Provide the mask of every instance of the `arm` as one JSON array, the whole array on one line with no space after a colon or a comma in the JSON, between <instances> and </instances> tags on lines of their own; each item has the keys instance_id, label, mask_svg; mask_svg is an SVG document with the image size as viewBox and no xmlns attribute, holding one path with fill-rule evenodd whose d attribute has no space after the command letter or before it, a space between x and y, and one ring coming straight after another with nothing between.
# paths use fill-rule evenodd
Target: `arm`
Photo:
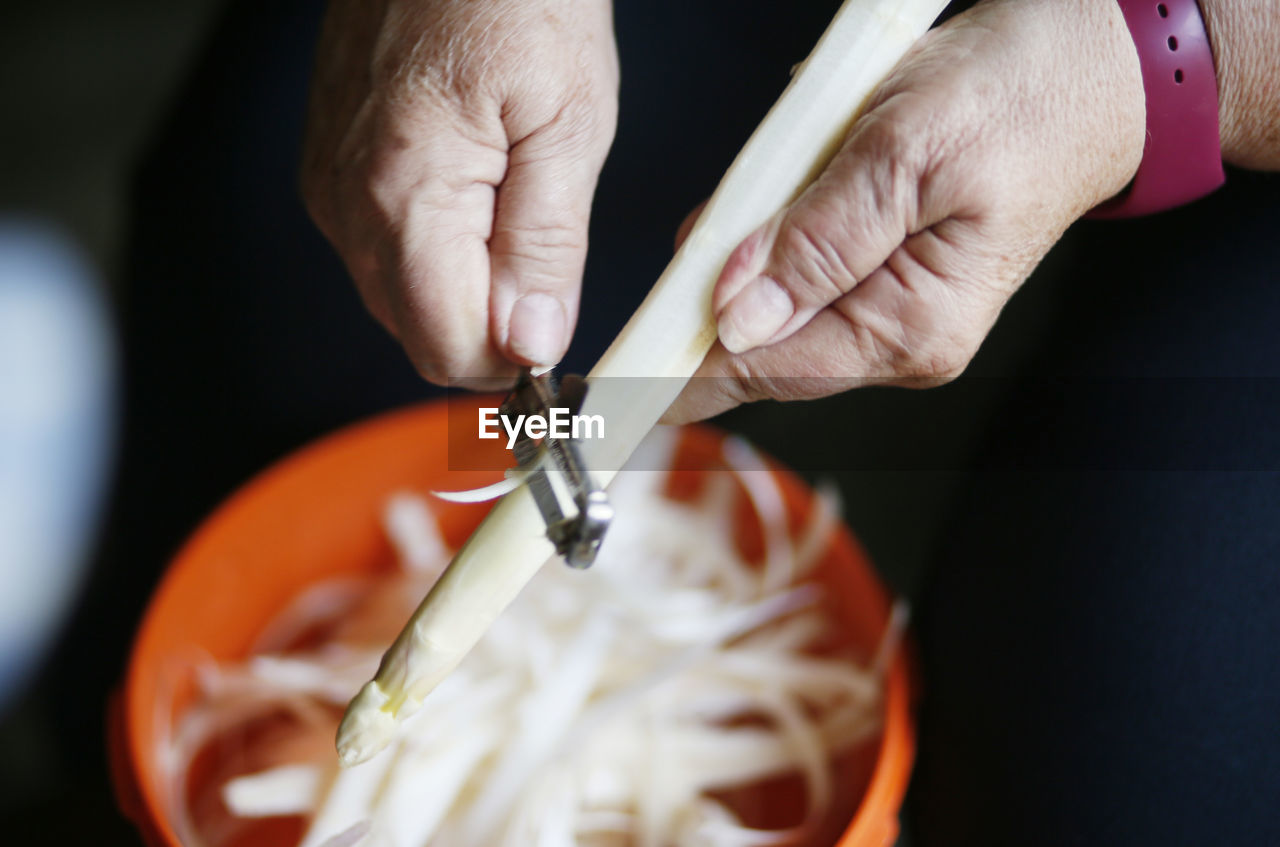
<instances>
[{"instance_id":1,"label":"arm","mask_svg":"<svg viewBox=\"0 0 1280 847\"><path fill-rule=\"evenodd\" d=\"M1280 50L1280 3L1270 0L1255 3L1248 0L1199 0L1214 54L1218 80L1220 133L1224 160L1238 166L1263 170L1280 170Z\"/></svg>"}]
</instances>

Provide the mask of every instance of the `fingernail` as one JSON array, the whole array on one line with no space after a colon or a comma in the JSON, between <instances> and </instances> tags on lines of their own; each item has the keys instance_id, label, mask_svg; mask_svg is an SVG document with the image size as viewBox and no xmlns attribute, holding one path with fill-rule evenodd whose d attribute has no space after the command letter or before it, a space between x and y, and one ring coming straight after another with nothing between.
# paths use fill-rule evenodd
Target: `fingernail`
<instances>
[{"instance_id":1,"label":"fingernail","mask_svg":"<svg viewBox=\"0 0 1280 847\"><path fill-rule=\"evenodd\" d=\"M752 281L729 301L721 311L718 318L718 331L721 342L731 353L740 353L755 348L773 337L794 315L794 304L785 289L770 277L760 276Z\"/></svg>"},{"instance_id":2,"label":"fingernail","mask_svg":"<svg viewBox=\"0 0 1280 847\"><path fill-rule=\"evenodd\" d=\"M508 332L508 345L512 353L534 364L549 365L557 362L562 352L566 327L565 309L557 299L545 293L529 293L516 300L511 313Z\"/></svg>"}]
</instances>

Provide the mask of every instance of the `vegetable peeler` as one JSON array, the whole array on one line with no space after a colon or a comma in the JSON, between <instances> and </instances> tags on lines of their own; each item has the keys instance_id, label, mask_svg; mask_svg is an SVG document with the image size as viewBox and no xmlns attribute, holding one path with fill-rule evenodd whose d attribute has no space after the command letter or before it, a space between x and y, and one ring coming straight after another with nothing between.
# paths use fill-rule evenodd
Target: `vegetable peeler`
<instances>
[{"instance_id":1,"label":"vegetable peeler","mask_svg":"<svg viewBox=\"0 0 1280 847\"><path fill-rule=\"evenodd\" d=\"M582 459L578 440L572 437L556 437L551 430L539 442L524 429L517 436L513 451L520 469L526 473L526 482L545 523L548 538L569 566L582 570L593 564L604 536L613 518L614 510L603 487L591 476ZM579 414L588 389L586 379L577 373L558 378L553 369L535 375L531 369L522 370L514 389L502 404L500 411L503 416L538 415L550 420L552 409L564 409L571 415Z\"/></svg>"}]
</instances>

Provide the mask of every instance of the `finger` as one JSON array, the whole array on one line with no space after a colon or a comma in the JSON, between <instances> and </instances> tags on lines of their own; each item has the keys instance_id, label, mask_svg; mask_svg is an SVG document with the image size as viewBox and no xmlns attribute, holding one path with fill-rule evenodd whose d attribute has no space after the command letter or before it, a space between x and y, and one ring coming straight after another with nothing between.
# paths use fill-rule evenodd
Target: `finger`
<instances>
[{"instance_id":1,"label":"finger","mask_svg":"<svg viewBox=\"0 0 1280 847\"><path fill-rule=\"evenodd\" d=\"M732 353L720 342L714 346L689 382L662 418L665 424L683 424L712 417L743 404L765 399L784 401L813 399L868 384L886 381L886 376L872 376L876 345L860 327L854 327L843 313L832 307L821 311L803 328L782 342L739 354ZM866 284L873 285L876 277L873 272Z\"/></svg>"},{"instance_id":2,"label":"finger","mask_svg":"<svg viewBox=\"0 0 1280 847\"><path fill-rule=\"evenodd\" d=\"M713 300L720 338L726 349L737 353L780 341L802 327L823 308L851 290L886 260L908 235L934 222L919 219L917 205L922 167L921 142L888 108L871 113L859 120L847 144L818 179L799 199L747 238L730 257L717 284Z\"/></svg>"},{"instance_id":3,"label":"finger","mask_svg":"<svg viewBox=\"0 0 1280 847\"><path fill-rule=\"evenodd\" d=\"M675 249L678 250L687 238L707 204L709 200L704 200L697 205L683 220L678 229L675 238Z\"/></svg>"},{"instance_id":4,"label":"finger","mask_svg":"<svg viewBox=\"0 0 1280 847\"><path fill-rule=\"evenodd\" d=\"M741 404L767 398L785 401L817 398L868 384L891 384L922 388L950 380L961 372L996 319L1003 301L999 285L984 282L1014 272L994 258L975 253L971 245L980 237L977 225L950 220L911 237L853 290L823 310L796 333L775 344L736 355L718 343L662 420L666 423L682 423L713 416Z\"/></svg>"},{"instance_id":5,"label":"finger","mask_svg":"<svg viewBox=\"0 0 1280 847\"><path fill-rule=\"evenodd\" d=\"M493 233L490 241L492 334L498 349L513 361L526 365L549 365L557 363L566 351L577 316L582 275L586 255L590 207L602 158L584 154L581 145L566 137L563 128L551 126L525 138L511 148L508 170L498 190Z\"/></svg>"},{"instance_id":6,"label":"finger","mask_svg":"<svg viewBox=\"0 0 1280 847\"><path fill-rule=\"evenodd\" d=\"M503 374L512 368L489 340L489 256L487 243L492 230L495 185L501 178L506 157L500 148L477 142L452 129L448 118L419 105L415 112L374 116L385 123L365 136L377 139L361 167L355 167L342 183L340 207L345 210L343 246L348 265L370 310L391 329L422 376L438 384L457 383Z\"/></svg>"},{"instance_id":7,"label":"finger","mask_svg":"<svg viewBox=\"0 0 1280 847\"><path fill-rule=\"evenodd\" d=\"M446 210L423 205L406 216L406 236L393 245L388 275L395 332L418 370L434 383L466 386L515 372L510 362L493 346L489 333L489 259L486 217L492 207L492 191L478 186L457 193Z\"/></svg>"}]
</instances>

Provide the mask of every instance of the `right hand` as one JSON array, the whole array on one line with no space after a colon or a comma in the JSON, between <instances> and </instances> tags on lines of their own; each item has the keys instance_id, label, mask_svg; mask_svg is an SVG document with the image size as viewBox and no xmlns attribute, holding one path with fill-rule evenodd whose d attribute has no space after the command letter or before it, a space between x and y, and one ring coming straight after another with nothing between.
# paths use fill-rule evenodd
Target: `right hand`
<instances>
[{"instance_id":1,"label":"right hand","mask_svg":"<svg viewBox=\"0 0 1280 847\"><path fill-rule=\"evenodd\" d=\"M868 110L851 125L842 147L815 182L739 244L722 268L713 296L719 340L665 418L669 424L697 420L756 399L805 400L877 382L927 388L961 374L1011 297L1072 221L1124 188L1141 162L1145 127L1141 70L1134 44L1116 0L985 0L926 34L868 98Z\"/></svg>"},{"instance_id":2,"label":"right hand","mask_svg":"<svg viewBox=\"0 0 1280 847\"><path fill-rule=\"evenodd\" d=\"M343 258L369 310L401 342L421 375L439 384L510 375L517 365L553 365L563 354L576 321L591 199L616 125L618 68L609 0L331 0L319 45L303 155L302 190L309 212Z\"/></svg>"}]
</instances>

